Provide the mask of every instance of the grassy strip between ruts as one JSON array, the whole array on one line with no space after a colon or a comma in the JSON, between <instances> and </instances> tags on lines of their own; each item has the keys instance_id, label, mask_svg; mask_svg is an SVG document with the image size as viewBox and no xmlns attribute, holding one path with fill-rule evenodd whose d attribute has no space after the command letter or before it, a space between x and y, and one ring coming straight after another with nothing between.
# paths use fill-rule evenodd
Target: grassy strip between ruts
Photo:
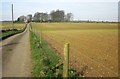
<instances>
[{"instance_id":1,"label":"grassy strip between ruts","mask_svg":"<svg viewBox=\"0 0 120 79\"><path fill-rule=\"evenodd\" d=\"M59 61L60 61L60 57L56 53L51 47L50 48L48 44L43 38L42 41L41 45L40 43L40 39L35 33L31 31L30 34L30 44L32 52L32 60L33 64L32 75L34 77L44 77L46 79L46 78L48 79L52 77L62 79L63 69L63 64L61 65ZM80 73L78 73L74 70L73 69L69 69L69 77L70 79L73 78L77 77L75 78L79 79L83 79L83 77L80 77ZM59 66L56 65L60 64L59 65Z\"/></svg>"}]
</instances>

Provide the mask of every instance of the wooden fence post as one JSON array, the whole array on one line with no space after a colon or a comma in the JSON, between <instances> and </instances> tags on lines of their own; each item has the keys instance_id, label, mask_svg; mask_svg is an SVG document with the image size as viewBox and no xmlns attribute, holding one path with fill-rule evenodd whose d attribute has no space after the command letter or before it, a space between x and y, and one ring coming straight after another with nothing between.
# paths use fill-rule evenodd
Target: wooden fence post
<instances>
[{"instance_id":1,"label":"wooden fence post","mask_svg":"<svg viewBox=\"0 0 120 79\"><path fill-rule=\"evenodd\" d=\"M63 77L67 78L68 76L69 78L69 73L68 75L69 71L68 73L69 65L69 43L65 43L64 46L64 55L63 68Z\"/></svg>"},{"instance_id":2,"label":"wooden fence post","mask_svg":"<svg viewBox=\"0 0 120 79\"><path fill-rule=\"evenodd\" d=\"M42 30L40 33L40 44L42 44Z\"/></svg>"},{"instance_id":3,"label":"wooden fence post","mask_svg":"<svg viewBox=\"0 0 120 79\"><path fill-rule=\"evenodd\" d=\"M29 23L29 28L30 32L32 29L33 31L31 23ZM28 25L26 22L26 27Z\"/></svg>"}]
</instances>

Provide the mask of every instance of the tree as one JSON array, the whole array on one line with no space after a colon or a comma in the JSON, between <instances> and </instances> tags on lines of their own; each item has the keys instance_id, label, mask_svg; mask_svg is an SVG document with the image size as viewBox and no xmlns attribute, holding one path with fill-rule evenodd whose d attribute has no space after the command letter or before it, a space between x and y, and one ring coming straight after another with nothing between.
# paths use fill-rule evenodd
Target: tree
<instances>
[{"instance_id":1,"label":"tree","mask_svg":"<svg viewBox=\"0 0 120 79\"><path fill-rule=\"evenodd\" d=\"M73 14L71 13L67 13L66 16L64 10L59 10L59 9L55 11L54 10L49 13L51 14L40 12L36 12L32 18L32 15L30 14L25 17L26 16L21 16L16 20L18 21L32 22L30 21L38 22L52 22L50 21L54 22L58 22L71 21L73 20Z\"/></svg>"},{"instance_id":2,"label":"tree","mask_svg":"<svg viewBox=\"0 0 120 79\"><path fill-rule=\"evenodd\" d=\"M41 12L41 13L38 12L34 14L34 16L33 20L36 22L43 22L48 21L48 17L49 18L47 13L45 13Z\"/></svg>"},{"instance_id":3,"label":"tree","mask_svg":"<svg viewBox=\"0 0 120 79\"><path fill-rule=\"evenodd\" d=\"M73 14L71 13L67 13L65 16L65 21L67 21L68 22L73 20Z\"/></svg>"},{"instance_id":4,"label":"tree","mask_svg":"<svg viewBox=\"0 0 120 79\"><path fill-rule=\"evenodd\" d=\"M41 13L37 12L34 14L33 21L37 22L40 22L40 14Z\"/></svg>"},{"instance_id":5,"label":"tree","mask_svg":"<svg viewBox=\"0 0 120 79\"><path fill-rule=\"evenodd\" d=\"M50 16L49 17L51 21L55 21L55 16L54 15L55 11L53 9L50 13Z\"/></svg>"},{"instance_id":6,"label":"tree","mask_svg":"<svg viewBox=\"0 0 120 79\"><path fill-rule=\"evenodd\" d=\"M30 13L29 16L28 14L26 18L27 22L31 22L32 20L32 15Z\"/></svg>"},{"instance_id":7,"label":"tree","mask_svg":"<svg viewBox=\"0 0 120 79\"><path fill-rule=\"evenodd\" d=\"M39 13L39 18L40 22L43 22L43 13L41 13L43 12Z\"/></svg>"},{"instance_id":8,"label":"tree","mask_svg":"<svg viewBox=\"0 0 120 79\"><path fill-rule=\"evenodd\" d=\"M49 20L49 17L47 13L43 13L43 21L46 22Z\"/></svg>"},{"instance_id":9,"label":"tree","mask_svg":"<svg viewBox=\"0 0 120 79\"><path fill-rule=\"evenodd\" d=\"M63 10L57 10L55 11L51 11L50 16L51 14L51 20L55 22L60 22L64 21L64 18L65 14Z\"/></svg>"}]
</instances>

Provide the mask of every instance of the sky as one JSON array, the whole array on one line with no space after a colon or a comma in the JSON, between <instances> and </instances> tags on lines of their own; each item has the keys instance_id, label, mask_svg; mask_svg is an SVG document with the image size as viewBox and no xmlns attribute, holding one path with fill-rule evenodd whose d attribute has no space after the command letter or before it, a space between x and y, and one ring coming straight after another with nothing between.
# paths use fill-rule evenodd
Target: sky
<instances>
[{"instance_id":1,"label":"sky","mask_svg":"<svg viewBox=\"0 0 120 79\"><path fill-rule=\"evenodd\" d=\"M27 16L26 15L30 14L34 15L34 13L39 12L45 12L50 13L50 11L60 9L58 10L63 10L66 12L64 13L69 13L69 12L73 13L74 19L75 20L87 20L104 21L118 21L118 1L120 0L58 0L60 1L56 0L19 0L21 1L15 0L2 0L0 7L0 20L9 20L7 21L11 20L11 4L15 5L14 6L14 20L16 20L19 16L23 15Z\"/></svg>"}]
</instances>

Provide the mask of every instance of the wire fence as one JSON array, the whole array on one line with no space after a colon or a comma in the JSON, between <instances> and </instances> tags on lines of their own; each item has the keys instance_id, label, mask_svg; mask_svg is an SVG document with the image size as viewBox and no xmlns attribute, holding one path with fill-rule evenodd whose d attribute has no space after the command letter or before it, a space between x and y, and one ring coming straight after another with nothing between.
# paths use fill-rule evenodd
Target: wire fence
<instances>
[{"instance_id":1,"label":"wire fence","mask_svg":"<svg viewBox=\"0 0 120 79\"><path fill-rule=\"evenodd\" d=\"M109 67L109 65L105 65L110 63L102 64L104 63L102 63L98 60L94 58L94 59L90 57L90 56L83 53L77 49L73 47L70 47L70 60L69 58L70 64L68 64L72 67L76 67L76 69L80 69L77 71L80 71L83 67L84 66L88 66L88 68L85 73L85 74L89 76L103 77L112 76L110 77L114 76L118 76L118 74L116 70L115 70L113 66ZM56 52L60 54L60 57L61 55L63 59L63 46L66 41L69 41L66 39L60 37L65 37L73 39L72 38L69 34L68 36L62 35L58 34L60 35L52 34L53 33L49 34L51 33L48 34L42 33L42 36L49 44L50 45L54 48L54 50L58 51ZM113 59L113 57L109 55L107 55L103 53L102 55L106 56L110 58L111 58L112 61ZM35 32L38 33L36 34L40 36L41 32L37 31L39 32ZM98 57L101 59L102 59L102 57ZM56 39L57 37L59 39ZM54 38L55 36L56 38Z\"/></svg>"}]
</instances>

